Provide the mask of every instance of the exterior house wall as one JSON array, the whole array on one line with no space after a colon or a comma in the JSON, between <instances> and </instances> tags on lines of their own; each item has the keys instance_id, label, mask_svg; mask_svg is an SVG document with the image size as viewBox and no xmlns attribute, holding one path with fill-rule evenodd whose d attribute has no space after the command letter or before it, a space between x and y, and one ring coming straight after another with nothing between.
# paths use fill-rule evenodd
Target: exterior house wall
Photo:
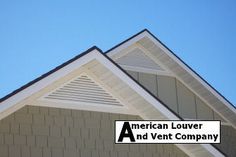
<instances>
[{"instance_id":1,"label":"exterior house wall","mask_svg":"<svg viewBox=\"0 0 236 157\"><path fill-rule=\"evenodd\" d=\"M186 119L199 119L216 120L220 120L225 123L225 120L211 109L197 96L192 92L184 85L179 81L176 78L167 76L161 76L153 74L142 73L142 72L127 71L130 75L145 87L149 90L150 90L152 94L156 96L172 109L174 111L180 115L182 117Z\"/></svg>"},{"instance_id":2,"label":"exterior house wall","mask_svg":"<svg viewBox=\"0 0 236 157\"><path fill-rule=\"evenodd\" d=\"M221 120L221 122L224 122L223 118L222 118L209 107L197 96L193 93L185 86L180 82L173 77L165 76L160 76L152 74L144 74L139 72L127 71L130 75L150 91L167 105L174 111L182 117L186 119L191 119L214 120ZM215 144L218 148L229 156L236 156L236 148L235 150L236 142L236 130L230 126L226 126L222 125L221 128L221 144ZM157 88L154 87L157 86ZM141 75L141 80L140 78Z\"/></svg>"},{"instance_id":3,"label":"exterior house wall","mask_svg":"<svg viewBox=\"0 0 236 157\"><path fill-rule=\"evenodd\" d=\"M181 157L188 156L173 144L114 144L114 120L118 120L141 119L137 116L97 112L74 110L43 107L30 106L26 106L0 121L0 157L30 157L28 156L36 157L76 157L80 156L87 157L122 157L126 156L133 157L148 157L157 156L166 157L175 156Z\"/></svg>"}]
</instances>

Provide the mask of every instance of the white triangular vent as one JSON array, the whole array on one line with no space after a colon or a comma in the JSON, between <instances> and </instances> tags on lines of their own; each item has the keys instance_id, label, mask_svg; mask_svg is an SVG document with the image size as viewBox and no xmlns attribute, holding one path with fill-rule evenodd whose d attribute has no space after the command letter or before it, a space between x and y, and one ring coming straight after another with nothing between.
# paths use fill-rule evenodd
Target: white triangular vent
<instances>
[{"instance_id":1,"label":"white triangular vent","mask_svg":"<svg viewBox=\"0 0 236 157\"><path fill-rule=\"evenodd\" d=\"M71 103L81 102L98 105L100 104L104 105L108 105L123 106L118 100L111 95L107 91L86 75L80 75L80 76L74 79L60 87L44 97L44 99L56 101L63 101L68 103L73 102Z\"/></svg>"},{"instance_id":2,"label":"white triangular vent","mask_svg":"<svg viewBox=\"0 0 236 157\"><path fill-rule=\"evenodd\" d=\"M116 62L122 66L122 65L125 66L139 67L142 68L151 69L161 71L165 71L161 66L156 63L146 55L145 54L141 49L137 48L136 48L129 52L125 55L117 59Z\"/></svg>"}]
</instances>

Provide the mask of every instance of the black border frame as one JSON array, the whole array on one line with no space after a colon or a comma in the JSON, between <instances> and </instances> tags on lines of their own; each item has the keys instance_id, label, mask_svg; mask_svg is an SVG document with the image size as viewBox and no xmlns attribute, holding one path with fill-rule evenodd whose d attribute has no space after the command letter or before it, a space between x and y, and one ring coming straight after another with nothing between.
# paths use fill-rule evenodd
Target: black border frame
<instances>
[{"instance_id":1,"label":"black border frame","mask_svg":"<svg viewBox=\"0 0 236 157\"><path fill-rule=\"evenodd\" d=\"M133 142L129 143L117 143L115 137L116 139L116 122L119 121L127 121L125 122L134 121L171 121L169 122L174 121L178 121L182 122L183 120L116 120L114 122L114 143L117 144L209 144L213 146L215 148L212 144L221 144L221 136L222 138L221 133L222 135L221 128L221 121L219 120L184 120L185 121L187 122L196 121L200 121L198 122L205 121L209 121L207 122L211 121L209 122L215 121L219 122L220 126L219 125L220 137L220 142L218 143L136 143L138 142L132 143Z\"/></svg>"}]
</instances>

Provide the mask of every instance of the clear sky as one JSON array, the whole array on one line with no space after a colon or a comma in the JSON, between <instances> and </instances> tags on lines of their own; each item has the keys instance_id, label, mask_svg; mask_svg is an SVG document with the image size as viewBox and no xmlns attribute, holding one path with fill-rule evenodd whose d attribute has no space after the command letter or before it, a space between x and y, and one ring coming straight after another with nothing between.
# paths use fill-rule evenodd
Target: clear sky
<instances>
[{"instance_id":1,"label":"clear sky","mask_svg":"<svg viewBox=\"0 0 236 157\"><path fill-rule=\"evenodd\" d=\"M0 98L55 67L94 45L105 51L145 28L148 29L181 58L222 94L235 105L236 101L236 11L236 1L222 0L174 0L170 1L166 0L161 1L157 0L121 0L93 1L89 0L83 1L75 0L73 1L69 0L31 1L22 1L0 0L0 7Z\"/></svg>"}]
</instances>

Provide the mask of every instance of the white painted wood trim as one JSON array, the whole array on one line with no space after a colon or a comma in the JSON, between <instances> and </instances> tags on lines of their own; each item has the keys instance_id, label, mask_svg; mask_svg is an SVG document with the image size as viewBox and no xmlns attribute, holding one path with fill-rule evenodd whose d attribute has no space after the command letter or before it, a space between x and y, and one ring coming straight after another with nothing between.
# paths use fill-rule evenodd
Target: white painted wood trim
<instances>
[{"instance_id":1,"label":"white painted wood trim","mask_svg":"<svg viewBox=\"0 0 236 157\"><path fill-rule=\"evenodd\" d=\"M173 78L174 74L173 76L172 74L161 70L157 70L148 68L138 67L131 66L120 64L119 64L123 69L132 71L145 73L152 74L167 76L172 76Z\"/></svg>"},{"instance_id":2,"label":"white painted wood trim","mask_svg":"<svg viewBox=\"0 0 236 157\"><path fill-rule=\"evenodd\" d=\"M201 144L201 146L208 150L211 154L217 157L223 157L225 156L221 153L211 145L207 144Z\"/></svg>"},{"instance_id":3,"label":"white painted wood trim","mask_svg":"<svg viewBox=\"0 0 236 157\"><path fill-rule=\"evenodd\" d=\"M59 103L52 100L53 101L36 101L31 105L34 106L51 107L67 109L84 110L99 112L104 112L120 114L122 113L123 114L137 115L136 113L124 106L112 106L101 104L96 104L83 102L79 103L67 102Z\"/></svg>"}]
</instances>

